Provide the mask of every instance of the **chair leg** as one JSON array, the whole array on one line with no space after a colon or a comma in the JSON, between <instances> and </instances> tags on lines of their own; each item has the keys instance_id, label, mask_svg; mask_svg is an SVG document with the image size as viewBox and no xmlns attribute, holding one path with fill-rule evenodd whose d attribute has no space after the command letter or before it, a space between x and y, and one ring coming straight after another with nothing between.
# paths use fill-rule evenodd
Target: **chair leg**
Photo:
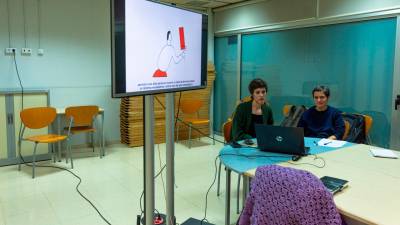
<instances>
[{"instance_id":1,"label":"chair leg","mask_svg":"<svg viewBox=\"0 0 400 225\"><path fill-rule=\"evenodd\" d=\"M220 161L218 169L218 173L217 188L217 195L219 198L220 194L220 180L221 172L222 162Z\"/></svg>"},{"instance_id":2,"label":"chair leg","mask_svg":"<svg viewBox=\"0 0 400 225\"><path fill-rule=\"evenodd\" d=\"M91 139L92 149L94 153L95 151L94 137L94 132L91 132Z\"/></svg>"},{"instance_id":3,"label":"chair leg","mask_svg":"<svg viewBox=\"0 0 400 225\"><path fill-rule=\"evenodd\" d=\"M21 151L21 141L19 141L18 146L18 157L17 155L18 159L18 169L20 172L21 168L21 162L22 164L21 156L22 158Z\"/></svg>"},{"instance_id":4,"label":"chair leg","mask_svg":"<svg viewBox=\"0 0 400 225\"><path fill-rule=\"evenodd\" d=\"M240 186L241 174L238 174L238 178L237 189L237 214L241 213L240 212L239 207L240 202L239 200L240 190Z\"/></svg>"},{"instance_id":5,"label":"chair leg","mask_svg":"<svg viewBox=\"0 0 400 225\"><path fill-rule=\"evenodd\" d=\"M66 146L65 155L66 162L68 165L69 159L68 158L70 143L69 145L69 141L68 141Z\"/></svg>"},{"instance_id":6,"label":"chair leg","mask_svg":"<svg viewBox=\"0 0 400 225\"><path fill-rule=\"evenodd\" d=\"M71 146L68 140L68 144L69 148L68 146L68 151L71 163L71 167L73 170L73 161L72 157ZM68 158L67 156L66 158Z\"/></svg>"},{"instance_id":7,"label":"chair leg","mask_svg":"<svg viewBox=\"0 0 400 225\"><path fill-rule=\"evenodd\" d=\"M36 160L36 154L37 144L39 143L35 143L33 155L32 168L32 179L35 178L35 167L36 165L35 166L36 162L35 164Z\"/></svg>"},{"instance_id":8,"label":"chair leg","mask_svg":"<svg viewBox=\"0 0 400 225\"><path fill-rule=\"evenodd\" d=\"M215 145L215 135L213 130L213 136L212 134L213 140L213 145Z\"/></svg>"},{"instance_id":9,"label":"chair leg","mask_svg":"<svg viewBox=\"0 0 400 225\"><path fill-rule=\"evenodd\" d=\"M56 156L55 153L56 155L55 148L55 143L51 143L52 153L53 163L57 162L56 161Z\"/></svg>"},{"instance_id":10,"label":"chair leg","mask_svg":"<svg viewBox=\"0 0 400 225\"><path fill-rule=\"evenodd\" d=\"M177 123L177 129L176 133L177 131L176 138L176 142L180 141L179 140L179 123Z\"/></svg>"},{"instance_id":11,"label":"chair leg","mask_svg":"<svg viewBox=\"0 0 400 225\"><path fill-rule=\"evenodd\" d=\"M102 158L104 153L104 146L102 144L102 140L99 135L99 134L97 136L98 143L99 142L98 144L99 148L100 158ZM97 131L96 130L96 133L99 133Z\"/></svg>"},{"instance_id":12,"label":"chair leg","mask_svg":"<svg viewBox=\"0 0 400 225\"><path fill-rule=\"evenodd\" d=\"M188 139L189 143L189 150L191 147L191 129L192 127L190 123L189 126L189 141Z\"/></svg>"}]
</instances>

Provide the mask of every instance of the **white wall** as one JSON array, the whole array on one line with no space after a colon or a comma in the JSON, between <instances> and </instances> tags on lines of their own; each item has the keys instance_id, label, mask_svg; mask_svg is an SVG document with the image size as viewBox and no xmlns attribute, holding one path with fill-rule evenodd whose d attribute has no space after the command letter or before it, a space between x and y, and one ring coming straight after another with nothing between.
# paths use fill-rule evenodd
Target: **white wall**
<instances>
[{"instance_id":1,"label":"white wall","mask_svg":"<svg viewBox=\"0 0 400 225\"><path fill-rule=\"evenodd\" d=\"M11 47L19 48L16 56L24 88L50 89L50 105L56 107L65 107L71 105L96 104L105 109L105 129L106 141L119 141L119 100L111 98L110 16L109 0L41 0L41 19L40 23L41 35L41 47L45 51L43 56L38 56L37 51L39 47L38 31L39 27L38 18L38 0L25 0L26 22L26 37L27 47L32 48L34 53L30 56L21 56L20 51L25 45L22 0L8 0L10 9L10 17ZM13 63L12 57L4 55L4 49L9 46L7 15L7 0L0 0L0 89L19 88L18 82Z\"/></svg>"},{"instance_id":2,"label":"white wall","mask_svg":"<svg viewBox=\"0 0 400 225\"><path fill-rule=\"evenodd\" d=\"M292 24L299 23L306 23L311 24L335 18L342 18L346 16L352 16L356 15L360 17L367 16L371 16L371 13L398 13L400 6L400 0L295 0L268 0L264 1L250 1L236 7L231 7L221 8L214 11L214 28L215 34L220 35L232 33L237 33L253 31L256 29L266 29L275 28L283 24L288 23Z\"/></svg>"}]
</instances>

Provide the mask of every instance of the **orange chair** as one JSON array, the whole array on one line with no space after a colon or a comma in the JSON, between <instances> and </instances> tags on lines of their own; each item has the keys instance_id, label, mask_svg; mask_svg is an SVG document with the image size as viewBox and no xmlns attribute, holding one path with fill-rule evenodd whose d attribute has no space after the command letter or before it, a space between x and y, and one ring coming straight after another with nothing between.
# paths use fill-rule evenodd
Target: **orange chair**
<instances>
[{"instance_id":1,"label":"orange chair","mask_svg":"<svg viewBox=\"0 0 400 225\"><path fill-rule=\"evenodd\" d=\"M21 155L18 165L18 169L21 170L21 157L22 159L21 152L21 145L22 141L30 141L35 143L33 152L32 171L32 178L36 177L35 176L36 152L37 146L39 143L43 143L50 144L65 140L69 141L68 140L68 136L64 135L50 134L37 135L24 138L24 134L26 127L30 129L40 129L48 126L55 120L56 116L56 109L51 107L38 107L34 108L23 109L20 113L21 120L23 124L23 128L18 140L18 153L20 157ZM70 149L68 149L68 150L70 154Z\"/></svg>"},{"instance_id":2,"label":"orange chair","mask_svg":"<svg viewBox=\"0 0 400 225\"><path fill-rule=\"evenodd\" d=\"M368 144L371 144L371 141L369 137L369 132L372 126L373 122L373 120L371 116L368 115L358 114L361 115L364 117L365 125L365 136ZM350 124L349 122L345 120L345 131L342 140L344 140L348 137L350 129Z\"/></svg>"},{"instance_id":3,"label":"orange chair","mask_svg":"<svg viewBox=\"0 0 400 225\"><path fill-rule=\"evenodd\" d=\"M228 120L223 124L222 129L224 138L224 142L227 143L229 143L231 140L232 121L231 117L230 119L229 117Z\"/></svg>"},{"instance_id":4,"label":"orange chair","mask_svg":"<svg viewBox=\"0 0 400 225\"><path fill-rule=\"evenodd\" d=\"M350 123L348 121L344 120L345 126L345 130L342 140L344 140L348 137L350 129Z\"/></svg>"},{"instance_id":5,"label":"orange chair","mask_svg":"<svg viewBox=\"0 0 400 225\"><path fill-rule=\"evenodd\" d=\"M64 129L68 131L68 138L72 135L83 133L91 133L91 137L93 152L94 150L94 132L96 132L94 125L94 121L96 117L99 112L99 106L75 106L71 107L66 107L65 112L66 118L69 124L70 125ZM100 158L102 155L102 150L100 150ZM73 168L72 156L71 159L71 164Z\"/></svg>"},{"instance_id":6,"label":"orange chair","mask_svg":"<svg viewBox=\"0 0 400 225\"><path fill-rule=\"evenodd\" d=\"M367 115L363 115L365 120L365 130L366 136L368 135L373 123L373 120L371 116Z\"/></svg>"},{"instance_id":7,"label":"orange chair","mask_svg":"<svg viewBox=\"0 0 400 225\"><path fill-rule=\"evenodd\" d=\"M283 111L282 112L285 118L286 117L289 115L290 110L293 105L284 105L283 110L282 108Z\"/></svg>"},{"instance_id":8,"label":"orange chair","mask_svg":"<svg viewBox=\"0 0 400 225\"><path fill-rule=\"evenodd\" d=\"M205 126L209 124L211 120L207 119L203 119L199 118L199 111L202 106L203 106L203 102L201 100L197 100L193 99L194 100L182 100L180 103L180 110L184 115L182 116L181 123L186 123L189 127L189 148L191 148L191 137L192 127L195 126ZM179 138L179 125L178 123L177 130L177 141ZM213 144L215 144L215 142L213 139Z\"/></svg>"},{"instance_id":9,"label":"orange chair","mask_svg":"<svg viewBox=\"0 0 400 225\"><path fill-rule=\"evenodd\" d=\"M369 132L372 126L373 122L373 121L372 117L368 115L362 115L364 116L365 124L365 133L366 139L368 144L372 144L371 141L371 139L369 135Z\"/></svg>"}]
</instances>

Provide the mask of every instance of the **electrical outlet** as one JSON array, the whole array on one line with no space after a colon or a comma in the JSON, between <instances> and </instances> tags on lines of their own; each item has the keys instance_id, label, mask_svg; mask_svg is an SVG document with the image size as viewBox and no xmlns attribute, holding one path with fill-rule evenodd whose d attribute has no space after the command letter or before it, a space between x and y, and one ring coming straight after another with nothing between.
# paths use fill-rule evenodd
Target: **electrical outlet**
<instances>
[{"instance_id":1,"label":"electrical outlet","mask_svg":"<svg viewBox=\"0 0 400 225\"><path fill-rule=\"evenodd\" d=\"M16 48L6 48L5 50L5 54L8 55L14 55L12 54L16 53Z\"/></svg>"},{"instance_id":2,"label":"electrical outlet","mask_svg":"<svg viewBox=\"0 0 400 225\"><path fill-rule=\"evenodd\" d=\"M21 51L22 56L23 55L27 55L28 56L32 54L32 49L30 48L22 48Z\"/></svg>"},{"instance_id":3,"label":"electrical outlet","mask_svg":"<svg viewBox=\"0 0 400 225\"><path fill-rule=\"evenodd\" d=\"M38 54L39 56L43 56L44 54L44 49L38 49Z\"/></svg>"}]
</instances>

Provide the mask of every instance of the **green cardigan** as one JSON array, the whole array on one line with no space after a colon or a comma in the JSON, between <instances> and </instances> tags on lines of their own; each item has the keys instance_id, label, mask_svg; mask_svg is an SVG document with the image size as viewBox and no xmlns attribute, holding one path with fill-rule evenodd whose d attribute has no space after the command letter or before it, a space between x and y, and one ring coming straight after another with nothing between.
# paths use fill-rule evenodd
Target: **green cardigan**
<instances>
[{"instance_id":1,"label":"green cardigan","mask_svg":"<svg viewBox=\"0 0 400 225\"><path fill-rule=\"evenodd\" d=\"M236 111L233 117L233 119L231 135L233 141L240 141L238 140L249 139L253 137L247 133L250 128L252 119L252 101L248 101L250 102L244 102L238 105L236 109ZM273 117L271 108L266 104L265 104L261 106L263 118L263 123L266 124L272 125L273 123Z\"/></svg>"}]
</instances>

